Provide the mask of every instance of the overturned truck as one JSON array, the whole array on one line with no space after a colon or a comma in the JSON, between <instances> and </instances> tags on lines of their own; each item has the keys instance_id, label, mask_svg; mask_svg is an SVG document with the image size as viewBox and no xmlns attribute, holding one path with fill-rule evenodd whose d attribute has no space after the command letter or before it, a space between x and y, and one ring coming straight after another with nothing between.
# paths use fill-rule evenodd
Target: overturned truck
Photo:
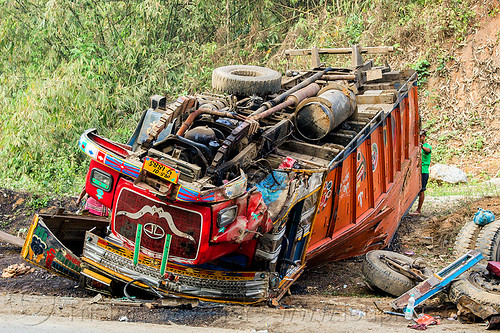
<instances>
[{"instance_id":1,"label":"overturned truck","mask_svg":"<svg viewBox=\"0 0 500 333\"><path fill-rule=\"evenodd\" d=\"M416 74L412 71L395 71L387 66L376 67L372 60L362 61L362 54L390 52L391 47L294 50L285 51L288 56L312 55L313 70L290 70L285 77L270 69L253 66L228 66L215 69L211 78L215 92L184 96L169 104L163 96L153 95L150 108L144 112L130 140L125 144L114 142L101 136L93 129L83 132L79 142L80 149L91 158L85 189L87 195L111 211L110 218L69 214L35 216L22 251L22 257L35 264L77 281L84 287L106 293L119 293L131 285L160 295L249 304L265 301L278 301L308 266L355 256L388 246L402 217L409 209L420 189L419 119L417 101ZM319 54L351 54L352 67L326 67L320 60Z\"/></svg>"}]
</instances>

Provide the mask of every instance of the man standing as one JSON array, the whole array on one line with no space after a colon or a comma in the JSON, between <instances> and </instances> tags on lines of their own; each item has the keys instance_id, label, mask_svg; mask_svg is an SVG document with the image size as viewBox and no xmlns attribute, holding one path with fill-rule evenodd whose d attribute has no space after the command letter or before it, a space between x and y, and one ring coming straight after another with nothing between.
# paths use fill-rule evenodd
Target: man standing
<instances>
[{"instance_id":1,"label":"man standing","mask_svg":"<svg viewBox=\"0 0 500 333\"><path fill-rule=\"evenodd\" d=\"M417 210L416 209L415 214L421 214L421 209L424 201L425 195L426 187L429 177L429 167L431 159L431 145L425 142L426 138L426 130L420 130L420 138L421 156L422 160L421 165L421 173L422 185L421 189L419 193L419 198Z\"/></svg>"}]
</instances>

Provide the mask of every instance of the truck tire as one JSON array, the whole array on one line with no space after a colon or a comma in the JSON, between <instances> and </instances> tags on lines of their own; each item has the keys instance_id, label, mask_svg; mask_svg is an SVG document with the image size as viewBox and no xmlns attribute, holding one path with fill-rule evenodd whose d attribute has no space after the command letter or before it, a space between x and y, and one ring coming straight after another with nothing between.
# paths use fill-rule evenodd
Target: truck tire
<instances>
[{"instance_id":1,"label":"truck tire","mask_svg":"<svg viewBox=\"0 0 500 333\"><path fill-rule=\"evenodd\" d=\"M370 285L379 289L391 295L398 297L406 292L415 286L416 286L417 282L398 272L381 260L380 256L382 255L409 264L413 263L414 259L401 254L389 251L375 250L367 253L363 262L362 271L366 279ZM425 267L422 273L427 277L432 276L433 272Z\"/></svg>"},{"instance_id":2,"label":"truck tire","mask_svg":"<svg viewBox=\"0 0 500 333\"><path fill-rule=\"evenodd\" d=\"M212 73L212 87L216 90L223 93L249 96L254 94L259 95L266 95L276 93L281 89L281 74L278 72L268 68L256 66L242 65L233 65L231 66L225 66L214 69Z\"/></svg>"},{"instance_id":3,"label":"truck tire","mask_svg":"<svg viewBox=\"0 0 500 333\"><path fill-rule=\"evenodd\" d=\"M466 296L475 302L485 306L491 306L498 312L500 312L500 287L498 278L491 278L487 273L486 269L476 270L471 269L462 274L459 279L453 282L450 287L449 296L450 301L457 304L462 296ZM476 315L481 316L478 312Z\"/></svg>"},{"instance_id":4,"label":"truck tire","mask_svg":"<svg viewBox=\"0 0 500 333\"><path fill-rule=\"evenodd\" d=\"M480 226L476 224L472 221L467 221L463 226L459 232L456 239L454 247L454 252L456 256L460 256L466 253L470 250L475 249L476 241L477 236L480 228Z\"/></svg>"},{"instance_id":5,"label":"truck tire","mask_svg":"<svg viewBox=\"0 0 500 333\"><path fill-rule=\"evenodd\" d=\"M484 257L487 261L500 261L500 220L496 220L482 227L477 238L476 243L476 249L482 253Z\"/></svg>"}]
</instances>

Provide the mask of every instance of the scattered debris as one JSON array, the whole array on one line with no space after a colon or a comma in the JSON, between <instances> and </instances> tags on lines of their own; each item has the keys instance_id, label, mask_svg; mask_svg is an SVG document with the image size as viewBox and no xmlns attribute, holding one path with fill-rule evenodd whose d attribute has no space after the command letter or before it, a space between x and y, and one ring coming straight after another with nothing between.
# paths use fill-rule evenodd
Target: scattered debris
<instances>
[{"instance_id":1,"label":"scattered debris","mask_svg":"<svg viewBox=\"0 0 500 333\"><path fill-rule=\"evenodd\" d=\"M3 270L2 277L5 278L9 278L34 272L36 270L35 269L25 265L26 264L23 263L19 264L14 264L9 266Z\"/></svg>"},{"instance_id":2,"label":"scattered debris","mask_svg":"<svg viewBox=\"0 0 500 333\"><path fill-rule=\"evenodd\" d=\"M20 239L24 239L26 237L28 230L28 228L23 228L19 229L17 233L17 237L22 238Z\"/></svg>"},{"instance_id":3,"label":"scattered debris","mask_svg":"<svg viewBox=\"0 0 500 333\"><path fill-rule=\"evenodd\" d=\"M483 208L478 208L478 210L474 216L473 221L478 225L483 226L492 222L496 220L494 215L491 211L482 209Z\"/></svg>"},{"instance_id":4,"label":"scattered debris","mask_svg":"<svg viewBox=\"0 0 500 333\"><path fill-rule=\"evenodd\" d=\"M391 311L383 311L384 314L394 315L396 316L400 316L404 317L404 313L400 313Z\"/></svg>"},{"instance_id":5,"label":"scattered debris","mask_svg":"<svg viewBox=\"0 0 500 333\"><path fill-rule=\"evenodd\" d=\"M405 308L412 294L415 296L415 306L417 306L429 298L432 297L442 290L455 279L464 273L470 268L478 263L484 256L479 252L471 249L469 252L462 256L446 267L426 280L422 282L402 295L392 302L393 309L401 309Z\"/></svg>"},{"instance_id":6,"label":"scattered debris","mask_svg":"<svg viewBox=\"0 0 500 333\"><path fill-rule=\"evenodd\" d=\"M438 318L436 318L427 314L422 314L415 320L417 323L418 324L423 324L427 326L432 325L436 325L440 324L440 319Z\"/></svg>"},{"instance_id":7,"label":"scattered debris","mask_svg":"<svg viewBox=\"0 0 500 333\"><path fill-rule=\"evenodd\" d=\"M427 329L427 325L423 324L412 324L408 325L408 327L416 330L425 330Z\"/></svg>"},{"instance_id":8,"label":"scattered debris","mask_svg":"<svg viewBox=\"0 0 500 333\"><path fill-rule=\"evenodd\" d=\"M91 304L97 303L101 301L102 301L103 297L103 295L101 294L97 294L97 295L93 297L90 301Z\"/></svg>"},{"instance_id":9,"label":"scattered debris","mask_svg":"<svg viewBox=\"0 0 500 333\"><path fill-rule=\"evenodd\" d=\"M363 311L354 309L350 309L350 312L351 316L360 316L358 317L366 316L366 313Z\"/></svg>"},{"instance_id":10,"label":"scattered debris","mask_svg":"<svg viewBox=\"0 0 500 333\"><path fill-rule=\"evenodd\" d=\"M14 245L21 246L21 248L24 244L24 239L12 235L3 231L0 231L0 240L7 242Z\"/></svg>"},{"instance_id":11,"label":"scattered debris","mask_svg":"<svg viewBox=\"0 0 500 333\"><path fill-rule=\"evenodd\" d=\"M493 261L489 261L486 268L492 274L497 277L500 277L500 262Z\"/></svg>"},{"instance_id":12,"label":"scattered debris","mask_svg":"<svg viewBox=\"0 0 500 333\"><path fill-rule=\"evenodd\" d=\"M197 307L204 308L198 299L194 299L172 298L162 298L155 302L150 303L146 303L146 306L151 309L156 308L176 308L191 309Z\"/></svg>"},{"instance_id":13,"label":"scattered debris","mask_svg":"<svg viewBox=\"0 0 500 333\"><path fill-rule=\"evenodd\" d=\"M129 320L127 316L120 316L118 319L118 321L123 322L128 322Z\"/></svg>"}]
</instances>

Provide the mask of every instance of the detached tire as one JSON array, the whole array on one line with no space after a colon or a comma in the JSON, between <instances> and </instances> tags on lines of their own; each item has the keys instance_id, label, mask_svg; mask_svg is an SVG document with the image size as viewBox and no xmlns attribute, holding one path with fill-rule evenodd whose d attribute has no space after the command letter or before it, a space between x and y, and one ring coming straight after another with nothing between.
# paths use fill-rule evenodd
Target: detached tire
<instances>
[{"instance_id":1,"label":"detached tire","mask_svg":"<svg viewBox=\"0 0 500 333\"><path fill-rule=\"evenodd\" d=\"M403 262L407 264L411 264L415 261L411 258L401 254L389 251L375 250L367 253L363 262L362 271L366 279L370 285L379 289L391 295L398 297L406 292L415 286L416 286L417 282L398 272L381 260L380 255ZM426 267L422 273L427 277L432 276L433 272Z\"/></svg>"},{"instance_id":2,"label":"detached tire","mask_svg":"<svg viewBox=\"0 0 500 333\"><path fill-rule=\"evenodd\" d=\"M230 66L225 66L214 69L212 73L212 87L216 90L223 93L249 96L254 94L259 95L265 95L277 93L281 87L281 74L278 72L268 68L256 66L242 65L234 65Z\"/></svg>"},{"instance_id":3,"label":"detached tire","mask_svg":"<svg viewBox=\"0 0 500 333\"><path fill-rule=\"evenodd\" d=\"M475 249L476 241L480 228L480 226L476 224L472 221L467 221L463 226L457 235L454 247L454 252L457 257L462 255L466 253L470 250Z\"/></svg>"},{"instance_id":4,"label":"detached tire","mask_svg":"<svg viewBox=\"0 0 500 333\"><path fill-rule=\"evenodd\" d=\"M482 227L477 238L476 243L476 248L483 254L484 258L488 261L500 261L500 220L496 220Z\"/></svg>"}]
</instances>

